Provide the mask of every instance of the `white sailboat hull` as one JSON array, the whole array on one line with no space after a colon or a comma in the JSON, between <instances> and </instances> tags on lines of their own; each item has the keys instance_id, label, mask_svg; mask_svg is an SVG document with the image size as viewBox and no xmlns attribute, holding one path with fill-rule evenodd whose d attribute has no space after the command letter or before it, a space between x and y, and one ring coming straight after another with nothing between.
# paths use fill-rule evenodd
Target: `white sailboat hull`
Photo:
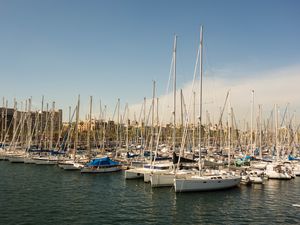
<instances>
[{"instance_id":1,"label":"white sailboat hull","mask_svg":"<svg viewBox=\"0 0 300 225\"><path fill-rule=\"evenodd\" d=\"M137 179L144 178L144 182L150 182L150 174L156 172L161 172L159 173L167 172L172 164L171 165L168 161L167 163L163 163L152 165L152 166L149 164L143 167L133 168L125 171L125 179Z\"/></svg>"},{"instance_id":2,"label":"white sailboat hull","mask_svg":"<svg viewBox=\"0 0 300 225\"><path fill-rule=\"evenodd\" d=\"M295 176L300 176L300 171L294 171Z\"/></svg>"},{"instance_id":3,"label":"white sailboat hull","mask_svg":"<svg viewBox=\"0 0 300 225\"><path fill-rule=\"evenodd\" d=\"M9 156L8 159L9 162L14 163L24 163L24 158L26 157L22 156Z\"/></svg>"},{"instance_id":4,"label":"white sailboat hull","mask_svg":"<svg viewBox=\"0 0 300 225\"><path fill-rule=\"evenodd\" d=\"M173 173L151 173L150 176L151 187L164 187L173 186L174 184L175 174Z\"/></svg>"},{"instance_id":5,"label":"white sailboat hull","mask_svg":"<svg viewBox=\"0 0 300 225\"><path fill-rule=\"evenodd\" d=\"M183 171L181 170L176 173L176 174L172 171L166 171L168 172L162 171L154 171L150 174L150 178L151 186L154 187L170 187L174 186L175 175L177 179L178 178L183 178L190 172L188 171Z\"/></svg>"},{"instance_id":6,"label":"white sailboat hull","mask_svg":"<svg viewBox=\"0 0 300 225\"><path fill-rule=\"evenodd\" d=\"M291 176L286 173L282 173L274 171L266 171L266 176L270 179L291 179Z\"/></svg>"},{"instance_id":7,"label":"white sailboat hull","mask_svg":"<svg viewBox=\"0 0 300 225\"><path fill-rule=\"evenodd\" d=\"M262 177L256 176L250 176L249 179L250 177L250 182L254 184L262 184L264 180Z\"/></svg>"},{"instance_id":8,"label":"white sailboat hull","mask_svg":"<svg viewBox=\"0 0 300 225\"><path fill-rule=\"evenodd\" d=\"M143 170L144 172L143 168L133 168L135 169L130 169L125 171L125 179L140 179L144 177L144 173Z\"/></svg>"},{"instance_id":9,"label":"white sailboat hull","mask_svg":"<svg viewBox=\"0 0 300 225\"><path fill-rule=\"evenodd\" d=\"M35 160L31 158L24 158L24 163L27 164L35 164Z\"/></svg>"},{"instance_id":10,"label":"white sailboat hull","mask_svg":"<svg viewBox=\"0 0 300 225\"><path fill-rule=\"evenodd\" d=\"M144 182L147 183L151 182L151 177L150 176L151 172L155 169L146 169L144 172Z\"/></svg>"},{"instance_id":11,"label":"white sailboat hull","mask_svg":"<svg viewBox=\"0 0 300 225\"><path fill-rule=\"evenodd\" d=\"M220 177L220 179L217 178L219 177L213 177L207 176L209 177L197 176L192 176L194 177L182 178L176 178L174 184L175 188L175 192L182 192L201 191L205 191L218 190L230 188L237 186L240 182L241 181L241 177L237 176L225 177Z\"/></svg>"},{"instance_id":12,"label":"white sailboat hull","mask_svg":"<svg viewBox=\"0 0 300 225\"><path fill-rule=\"evenodd\" d=\"M66 170L79 170L83 168L83 165L78 163L59 163L58 166L63 169Z\"/></svg>"},{"instance_id":13,"label":"white sailboat hull","mask_svg":"<svg viewBox=\"0 0 300 225\"><path fill-rule=\"evenodd\" d=\"M34 163L38 165L55 165L59 162L57 160L53 160L41 159L34 159Z\"/></svg>"},{"instance_id":14,"label":"white sailboat hull","mask_svg":"<svg viewBox=\"0 0 300 225\"><path fill-rule=\"evenodd\" d=\"M166 173L169 171L161 169L156 169L144 168L144 182L147 183L151 182L151 174L154 173Z\"/></svg>"}]
</instances>

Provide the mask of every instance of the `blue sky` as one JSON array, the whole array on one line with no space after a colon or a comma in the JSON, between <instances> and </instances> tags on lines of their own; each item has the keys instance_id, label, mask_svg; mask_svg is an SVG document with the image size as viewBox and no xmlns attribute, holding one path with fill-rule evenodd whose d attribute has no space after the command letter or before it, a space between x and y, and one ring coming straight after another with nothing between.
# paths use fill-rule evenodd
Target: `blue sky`
<instances>
[{"instance_id":1,"label":"blue sky","mask_svg":"<svg viewBox=\"0 0 300 225\"><path fill-rule=\"evenodd\" d=\"M92 94L97 104L101 98L103 103L108 105L112 111L118 97L124 105L141 102L144 96L151 97L152 79L157 81L158 94L163 94L167 83L172 53L173 35L178 34L177 70L178 68L178 89L192 80L194 63L199 40L199 26L204 24L204 59L205 71L213 71L214 79L224 79L230 82L267 71L299 65L300 57L300 2L296 0L279 1L275 0L229 1L213 0L201 1L145 0L141 1L119 0L91 0L87 1L65 0L0 0L0 56L1 96L5 96L11 102L15 96L19 101L31 96L37 105L44 94L47 101L55 100L58 107L65 109L70 105L74 106L78 94L82 94L83 108L88 106L88 96Z\"/></svg>"}]
</instances>

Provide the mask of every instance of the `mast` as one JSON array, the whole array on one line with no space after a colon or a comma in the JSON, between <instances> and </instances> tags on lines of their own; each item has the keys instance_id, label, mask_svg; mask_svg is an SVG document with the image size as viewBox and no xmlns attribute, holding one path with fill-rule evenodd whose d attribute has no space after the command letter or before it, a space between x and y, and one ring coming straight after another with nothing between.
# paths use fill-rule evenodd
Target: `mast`
<instances>
[{"instance_id":1,"label":"mast","mask_svg":"<svg viewBox=\"0 0 300 225\"><path fill-rule=\"evenodd\" d=\"M0 139L1 143L5 142L3 141L4 137L4 133L5 135L4 130L4 115L5 103L5 99L3 96L3 104L1 112L1 141Z\"/></svg>"},{"instance_id":2,"label":"mast","mask_svg":"<svg viewBox=\"0 0 300 225\"><path fill-rule=\"evenodd\" d=\"M193 95L193 122L192 135L192 139L193 145L192 149L193 155L194 157L195 151L195 130L196 124L195 126L196 120L195 104L196 93L194 90Z\"/></svg>"},{"instance_id":3,"label":"mast","mask_svg":"<svg viewBox=\"0 0 300 225\"><path fill-rule=\"evenodd\" d=\"M117 135L116 133L117 137L117 146L121 147L121 140L119 140L119 130L120 116L120 100L118 97L117 106L117 127L116 131Z\"/></svg>"},{"instance_id":4,"label":"mast","mask_svg":"<svg viewBox=\"0 0 300 225\"><path fill-rule=\"evenodd\" d=\"M126 152L130 151L129 150L129 111L128 104L127 102L125 107L126 117L126 126L127 124L126 129Z\"/></svg>"},{"instance_id":5,"label":"mast","mask_svg":"<svg viewBox=\"0 0 300 225\"><path fill-rule=\"evenodd\" d=\"M50 123L50 136L49 149L52 149L53 147L53 138L54 122L54 116L55 110L54 112L55 108L55 103L53 100L52 105L51 116L50 120L51 118Z\"/></svg>"},{"instance_id":6,"label":"mast","mask_svg":"<svg viewBox=\"0 0 300 225\"><path fill-rule=\"evenodd\" d=\"M159 99L157 96L157 100L156 103L157 101L156 112L156 123L157 129L156 130L157 136L159 132Z\"/></svg>"},{"instance_id":7,"label":"mast","mask_svg":"<svg viewBox=\"0 0 300 225\"><path fill-rule=\"evenodd\" d=\"M145 144L146 132L146 124L145 126L146 120L146 97L144 97L143 111L143 115L141 130L141 145L142 153L142 157L144 157Z\"/></svg>"},{"instance_id":8,"label":"mast","mask_svg":"<svg viewBox=\"0 0 300 225\"><path fill-rule=\"evenodd\" d=\"M13 137L15 135L17 123L17 103L15 98L14 100L14 107L13 122Z\"/></svg>"},{"instance_id":9,"label":"mast","mask_svg":"<svg viewBox=\"0 0 300 225\"><path fill-rule=\"evenodd\" d=\"M59 114L58 115L58 134L57 138L58 137L57 141L57 145L60 146L61 142L62 129L61 124L62 126L62 111L60 110L58 110Z\"/></svg>"},{"instance_id":10,"label":"mast","mask_svg":"<svg viewBox=\"0 0 300 225\"><path fill-rule=\"evenodd\" d=\"M31 135L32 125L31 109L32 100L33 99L29 98L28 103L28 113L27 128L28 128L27 135L27 148L29 149L31 144L32 134Z\"/></svg>"},{"instance_id":11,"label":"mast","mask_svg":"<svg viewBox=\"0 0 300 225\"><path fill-rule=\"evenodd\" d=\"M181 124L182 130L184 125L183 116L183 92L181 88L180 90L180 100L181 106L180 104L181 112Z\"/></svg>"},{"instance_id":12,"label":"mast","mask_svg":"<svg viewBox=\"0 0 300 225\"><path fill-rule=\"evenodd\" d=\"M20 144L23 149L24 145L24 135L25 137L24 126L25 122L27 113L27 105L28 103L26 98L25 103L25 108L23 111L23 102L21 102L21 116L20 121L18 126L20 126L20 130L19 137Z\"/></svg>"},{"instance_id":13,"label":"mast","mask_svg":"<svg viewBox=\"0 0 300 225\"><path fill-rule=\"evenodd\" d=\"M279 159L279 155L280 151L279 153L278 140L278 113L277 104L275 104L274 112L275 122L274 120L275 124L275 140L276 156L276 160L278 163Z\"/></svg>"},{"instance_id":14,"label":"mast","mask_svg":"<svg viewBox=\"0 0 300 225\"><path fill-rule=\"evenodd\" d=\"M198 160L199 166L199 174L201 177L202 173L201 156L201 136L202 118L202 92L203 72L203 26L201 26L200 31L200 59L199 57L200 63L200 70L199 68L200 76L200 83L199 88L200 97L199 102L200 100L199 109L199 162Z\"/></svg>"},{"instance_id":15,"label":"mast","mask_svg":"<svg viewBox=\"0 0 300 225\"><path fill-rule=\"evenodd\" d=\"M228 170L230 170L231 154L231 138L232 134L231 133L231 129L233 129L233 124L232 113L233 109L231 107L231 103L229 100L228 107Z\"/></svg>"},{"instance_id":16,"label":"mast","mask_svg":"<svg viewBox=\"0 0 300 225\"><path fill-rule=\"evenodd\" d=\"M107 107L108 106L104 105L103 120L103 136L102 140L103 144L102 147L103 145L103 152L105 149L106 135L106 121L105 123L106 119L106 113Z\"/></svg>"},{"instance_id":17,"label":"mast","mask_svg":"<svg viewBox=\"0 0 300 225\"><path fill-rule=\"evenodd\" d=\"M173 65L173 141L172 145L173 149L173 154L175 153L176 137L176 53L177 41L177 37L176 34L174 38L173 55L173 60L174 58Z\"/></svg>"},{"instance_id":18,"label":"mast","mask_svg":"<svg viewBox=\"0 0 300 225\"><path fill-rule=\"evenodd\" d=\"M79 118L80 102L80 95L78 95L78 100L76 108L76 119L75 126L74 130L75 128L75 133L74 148L73 160L75 161L77 148L78 144L78 128ZM69 118L69 121L71 127L71 118ZM68 108L71 110L71 107Z\"/></svg>"},{"instance_id":19,"label":"mast","mask_svg":"<svg viewBox=\"0 0 300 225\"><path fill-rule=\"evenodd\" d=\"M42 100L41 111L40 128L40 148L42 148L43 131L43 114L44 100L44 96L42 96Z\"/></svg>"},{"instance_id":20,"label":"mast","mask_svg":"<svg viewBox=\"0 0 300 225\"><path fill-rule=\"evenodd\" d=\"M40 130L39 123L39 111L35 111L34 113L35 119L34 131L35 133L34 142L37 147L38 147L39 141L39 128Z\"/></svg>"},{"instance_id":21,"label":"mast","mask_svg":"<svg viewBox=\"0 0 300 225\"><path fill-rule=\"evenodd\" d=\"M150 161L152 164L152 161L153 153L152 153L154 149L154 111L155 107L154 109L155 103L155 89L156 83L157 82L153 81L153 88L152 103L152 107L151 112L152 110L151 126L151 141L150 146L151 144L150 153Z\"/></svg>"},{"instance_id":22,"label":"mast","mask_svg":"<svg viewBox=\"0 0 300 225\"><path fill-rule=\"evenodd\" d=\"M100 107L99 111L100 109L99 118L99 122L98 120L99 128L99 132L98 130L99 136L99 141L100 151L102 148L100 147L105 145L100 145L103 143L101 143L103 139L103 136L101 140L101 134L103 134L103 125L102 127L103 123L102 125L103 117L103 112L101 98L100 100Z\"/></svg>"},{"instance_id":23,"label":"mast","mask_svg":"<svg viewBox=\"0 0 300 225\"><path fill-rule=\"evenodd\" d=\"M92 117L92 96L90 96L89 112L89 120L88 125L87 140L87 146L89 160L91 157L91 148L90 139L91 133Z\"/></svg>"},{"instance_id":24,"label":"mast","mask_svg":"<svg viewBox=\"0 0 300 225\"><path fill-rule=\"evenodd\" d=\"M296 147L297 141L296 143L297 137L297 130L296 123L296 119L295 110L293 113L293 118L295 122L294 123L294 127L292 123L291 126L294 128L292 129L293 135L293 148L292 153L294 157L296 153Z\"/></svg>"},{"instance_id":25,"label":"mast","mask_svg":"<svg viewBox=\"0 0 300 225\"><path fill-rule=\"evenodd\" d=\"M3 140L5 144L7 135L8 132L7 127L7 119L8 111L7 113L8 109L8 100L6 100L5 111L5 119L4 122L5 120L4 125L5 134L4 132L5 136L4 134L4 140Z\"/></svg>"},{"instance_id":26,"label":"mast","mask_svg":"<svg viewBox=\"0 0 300 225\"><path fill-rule=\"evenodd\" d=\"M207 142L207 147L209 151L210 145L210 116L208 110L206 110L206 122L207 132L207 136L206 134L207 140L206 140Z\"/></svg>"},{"instance_id":27,"label":"mast","mask_svg":"<svg viewBox=\"0 0 300 225\"><path fill-rule=\"evenodd\" d=\"M250 149L251 153L250 154L254 155L253 144L253 119L254 103L254 90L251 91L252 95L251 108L251 117L250 119L251 123L250 121L251 125L250 123L251 128L250 133Z\"/></svg>"},{"instance_id":28,"label":"mast","mask_svg":"<svg viewBox=\"0 0 300 225\"><path fill-rule=\"evenodd\" d=\"M48 128L49 130L48 125L48 121L49 117L48 119L49 115L49 105L50 104L46 103L46 115L45 130L45 142L46 148L49 148L48 143Z\"/></svg>"},{"instance_id":29,"label":"mast","mask_svg":"<svg viewBox=\"0 0 300 225\"><path fill-rule=\"evenodd\" d=\"M260 148L259 155L260 159L262 159L262 105L259 105L259 150Z\"/></svg>"}]
</instances>

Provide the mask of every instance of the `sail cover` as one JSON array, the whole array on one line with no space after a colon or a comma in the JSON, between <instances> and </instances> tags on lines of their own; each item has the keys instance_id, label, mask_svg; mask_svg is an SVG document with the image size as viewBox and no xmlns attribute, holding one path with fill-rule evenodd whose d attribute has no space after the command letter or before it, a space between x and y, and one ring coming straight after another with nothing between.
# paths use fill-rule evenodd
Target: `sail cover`
<instances>
[{"instance_id":1,"label":"sail cover","mask_svg":"<svg viewBox=\"0 0 300 225\"><path fill-rule=\"evenodd\" d=\"M112 160L108 157L105 157L101 158L96 158L92 160L92 161L87 164L89 166L104 166L119 165L119 162L114 161Z\"/></svg>"}]
</instances>

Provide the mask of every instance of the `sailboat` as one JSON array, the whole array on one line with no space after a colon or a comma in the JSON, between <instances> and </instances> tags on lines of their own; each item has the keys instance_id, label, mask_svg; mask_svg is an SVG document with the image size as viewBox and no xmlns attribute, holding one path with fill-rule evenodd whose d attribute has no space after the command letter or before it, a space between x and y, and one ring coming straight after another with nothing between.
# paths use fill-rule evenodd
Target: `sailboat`
<instances>
[{"instance_id":1,"label":"sailboat","mask_svg":"<svg viewBox=\"0 0 300 225\"><path fill-rule=\"evenodd\" d=\"M177 177L180 176L185 175L191 171L181 170L176 172L178 173L175 173L175 165L177 162L178 158L175 151L176 145L176 92L176 57L177 41L177 37L175 34L173 49L173 60L172 58L173 66L173 139L172 147L173 153L172 157L173 159L173 164L170 164L169 168L162 170L152 170L150 174L149 173L150 179L151 187L160 187L173 186L174 184L175 174ZM181 99L182 97L182 91L181 93Z\"/></svg>"},{"instance_id":2,"label":"sailboat","mask_svg":"<svg viewBox=\"0 0 300 225\"><path fill-rule=\"evenodd\" d=\"M288 170L284 164L280 162L280 146L278 146L278 113L277 106L275 103L274 108L274 112L275 132L275 148L277 152L276 155L276 161L271 163L266 166L265 175L270 179L283 179L287 180L292 179L292 178L288 172Z\"/></svg>"},{"instance_id":3,"label":"sailboat","mask_svg":"<svg viewBox=\"0 0 300 225\"><path fill-rule=\"evenodd\" d=\"M81 173L97 173L114 172L119 171L122 169L122 165L118 162L111 160L108 156L100 158L95 158L81 169Z\"/></svg>"},{"instance_id":4,"label":"sailboat","mask_svg":"<svg viewBox=\"0 0 300 225\"><path fill-rule=\"evenodd\" d=\"M164 171L168 170L171 166L171 164L168 160L168 162L163 161L165 162L154 163L152 159L153 159L154 133L154 111L155 91L155 81L153 81L153 93L151 110L152 112L151 136L150 145L150 162L140 167L133 168L125 171L125 179L136 179L143 178L145 183L146 182L151 182L151 173L154 171Z\"/></svg>"},{"instance_id":5,"label":"sailboat","mask_svg":"<svg viewBox=\"0 0 300 225\"><path fill-rule=\"evenodd\" d=\"M21 111L21 117L19 122L17 126L15 125L17 121L17 118L16 104L15 102L14 125L14 132L13 139L9 147L10 154L7 157L8 161L10 161L12 163L24 163L24 159L26 158L25 150L24 152L23 146L24 142L23 139L25 123L29 118L29 109L28 112L25 112ZM26 104L25 111L27 110L27 101L26 99ZM18 132L18 136L17 134ZM19 139L19 143L18 141Z\"/></svg>"},{"instance_id":6,"label":"sailboat","mask_svg":"<svg viewBox=\"0 0 300 225\"><path fill-rule=\"evenodd\" d=\"M241 177L234 174L226 173L227 174L214 175L206 176L202 175L201 152L199 150L199 174L187 175L183 177L175 177L174 188L175 186L175 192L203 191L218 190L229 188L236 186L240 183ZM199 120L199 149L201 149L201 137L202 115L202 80L203 76L202 67L203 56L202 58L203 48L203 26L201 26L200 35L200 70L200 89ZM230 156L230 151L228 155ZM227 161L230 162L230 159Z\"/></svg>"},{"instance_id":7,"label":"sailboat","mask_svg":"<svg viewBox=\"0 0 300 225\"><path fill-rule=\"evenodd\" d=\"M78 126L79 116L80 100L80 96L78 96L78 101L76 109L76 115L75 130L75 135L74 148L74 152L72 155L72 159L59 162L58 166L63 169L66 170L79 170L83 168L84 166L84 164L80 163L78 159L76 161L76 154L78 143Z\"/></svg>"},{"instance_id":8,"label":"sailboat","mask_svg":"<svg viewBox=\"0 0 300 225\"><path fill-rule=\"evenodd\" d=\"M81 169L81 173L102 173L119 171L122 169L122 165L119 162L111 160L108 156L104 156L106 157L99 158L95 158L93 159L82 168ZM89 122L89 126L87 136L87 148L89 152L88 155L89 159L91 159L91 153L90 136L92 117L92 96L90 96L90 105Z\"/></svg>"}]
</instances>

